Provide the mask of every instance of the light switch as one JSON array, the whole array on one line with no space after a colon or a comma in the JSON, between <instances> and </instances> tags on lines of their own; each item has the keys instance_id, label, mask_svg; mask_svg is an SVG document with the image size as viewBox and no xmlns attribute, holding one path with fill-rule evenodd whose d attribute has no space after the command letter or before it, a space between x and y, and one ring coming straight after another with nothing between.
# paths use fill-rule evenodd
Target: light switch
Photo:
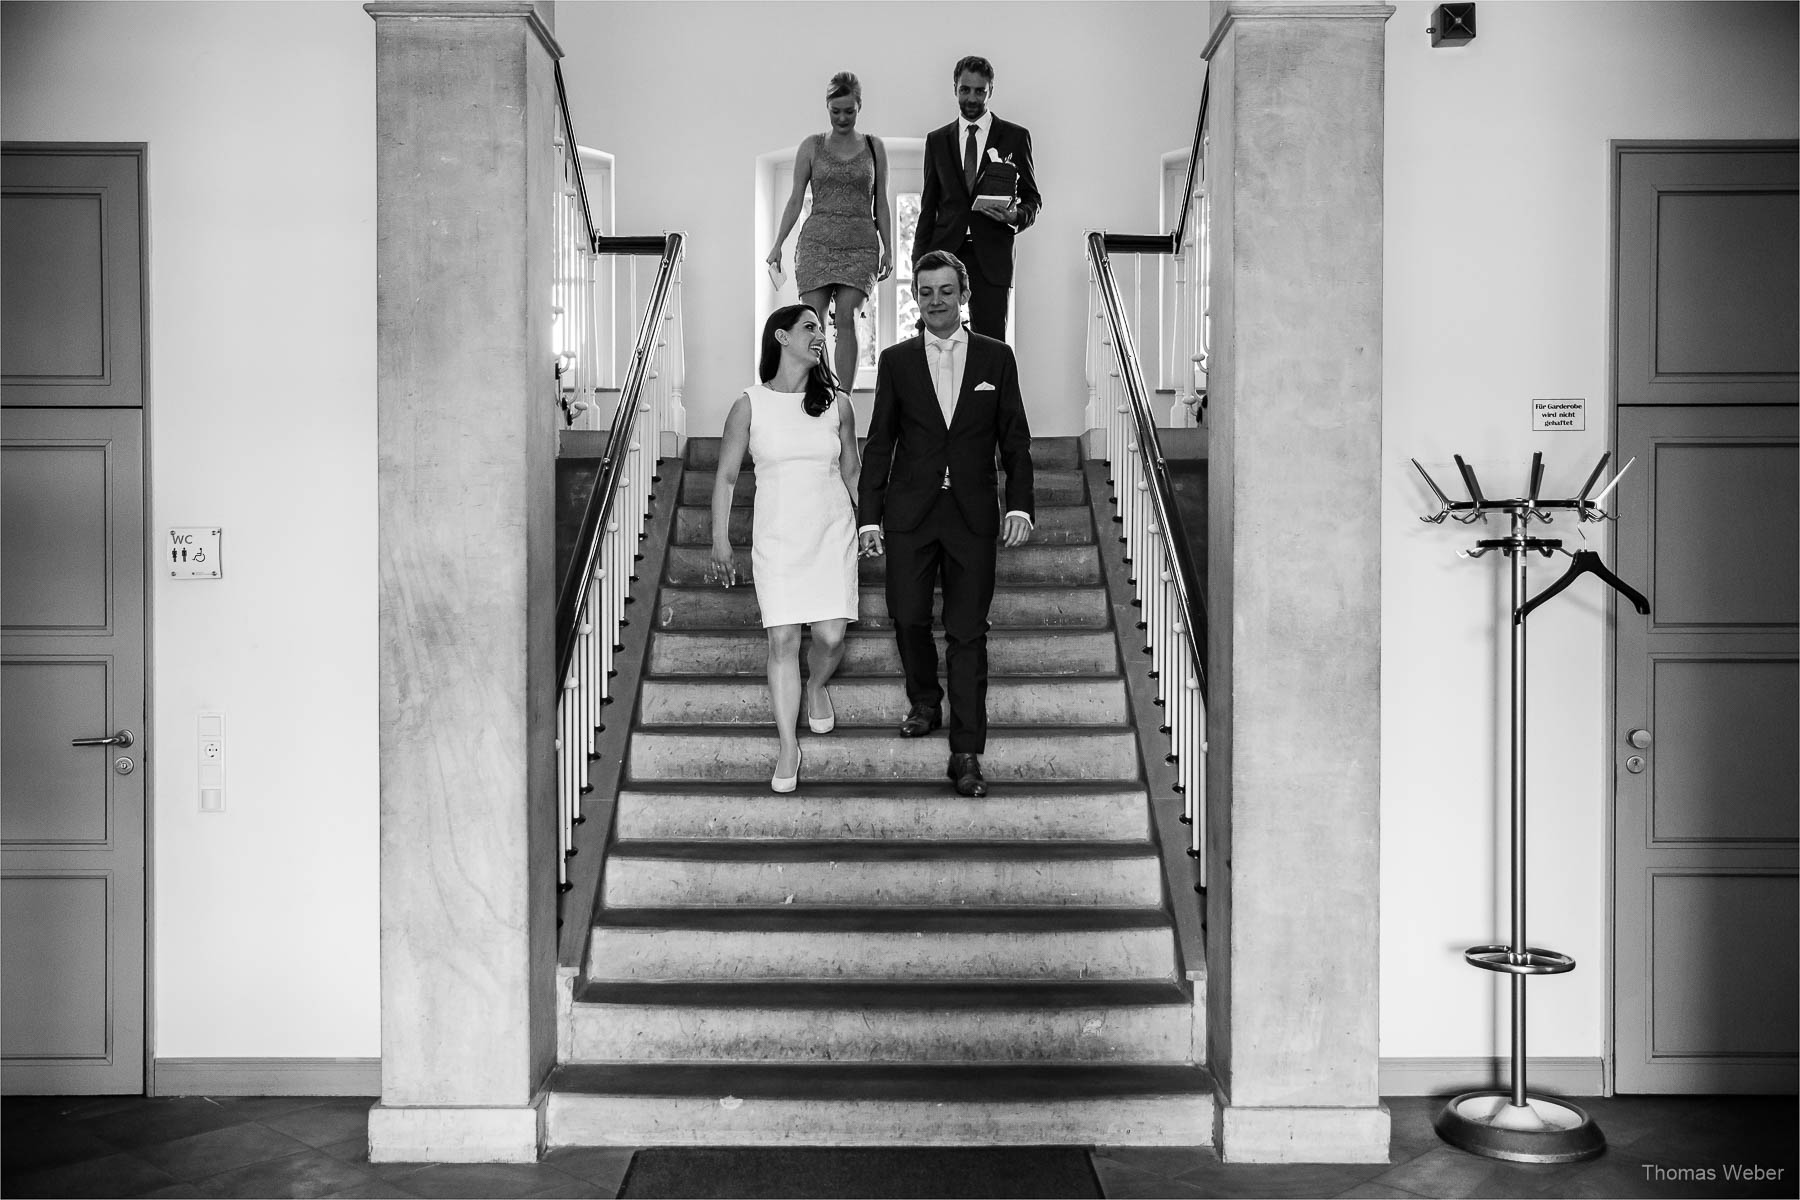
<instances>
[{"instance_id":1,"label":"light switch","mask_svg":"<svg viewBox=\"0 0 1800 1200\"><path fill-rule=\"evenodd\" d=\"M199 713L197 719L197 734L198 782L200 794L200 809L204 812L222 812L225 808L225 726L223 713Z\"/></svg>"}]
</instances>

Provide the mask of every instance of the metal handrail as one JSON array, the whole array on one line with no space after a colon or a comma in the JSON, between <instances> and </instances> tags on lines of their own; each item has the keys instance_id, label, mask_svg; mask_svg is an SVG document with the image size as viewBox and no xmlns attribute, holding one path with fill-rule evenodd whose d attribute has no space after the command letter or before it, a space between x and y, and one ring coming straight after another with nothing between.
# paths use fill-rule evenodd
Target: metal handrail
<instances>
[{"instance_id":1,"label":"metal handrail","mask_svg":"<svg viewBox=\"0 0 1800 1200\"><path fill-rule=\"evenodd\" d=\"M596 238L596 252L635 254L659 253L661 258L609 432L606 452L595 488L587 500L575 542L574 561L559 588L556 623L557 633L557 681L566 678L581 626L585 603L601 550L601 533L608 525L621 476L624 471L646 381L678 265L684 253L686 235L678 232L650 238Z\"/></svg>"},{"instance_id":2,"label":"metal handrail","mask_svg":"<svg viewBox=\"0 0 1800 1200\"><path fill-rule=\"evenodd\" d=\"M585 223L590 249L596 245L597 231L585 186L585 177L579 166L579 154L567 98L560 62L555 62L554 70L559 112L568 156L577 164L573 172L580 209Z\"/></svg>"},{"instance_id":3,"label":"metal handrail","mask_svg":"<svg viewBox=\"0 0 1800 1200\"><path fill-rule=\"evenodd\" d=\"M1166 532L1165 543L1172 567L1172 581L1179 606L1191 635L1188 639L1202 700L1207 697L1205 644L1208 625L1205 605L1184 524L1173 499L1173 490L1148 402L1148 391L1108 253L1108 235L1098 231L1088 234L1089 249L1127 395L1137 439L1137 451L1144 464L1150 502L1157 525Z\"/></svg>"},{"instance_id":4,"label":"metal handrail","mask_svg":"<svg viewBox=\"0 0 1800 1200\"><path fill-rule=\"evenodd\" d=\"M1165 234L1103 234L1105 249L1121 253L1179 254L1185 242L1193 205L1196 177L1200 168L1209 107L1210 79L1208 75L1203 84L1181 207L1173 230Z\"/></svg>"}]
</instances>

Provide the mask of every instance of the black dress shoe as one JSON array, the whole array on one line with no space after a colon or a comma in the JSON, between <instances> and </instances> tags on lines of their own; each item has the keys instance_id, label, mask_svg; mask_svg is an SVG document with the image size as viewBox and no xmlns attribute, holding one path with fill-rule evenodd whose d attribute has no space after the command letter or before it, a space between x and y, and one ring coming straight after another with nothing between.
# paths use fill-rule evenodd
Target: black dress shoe
<instances>
[{"instance_id":1,"label":"black dress shoe","mask_svg":"<svg viewBox=\"0 0 1800 1200\"><path fill-rule=\"evenodd\" d=\"M913 705L900 726L900 736L911 738L921 737L941 727L942 720L940 707L920 703Z\"/></svg>"},{"instance_id":2,"label":"black dress shoe","mask_svg":"<svg viewBox=\"0 0 1800 1200\"><path fill-rule=\"evenodd\" d=\"M957 794L967 797L984 797L988 791L981 771L978 755L971 753L954 753L950 756L947 775L954 785Z\"/></svg>"}]
</instances>

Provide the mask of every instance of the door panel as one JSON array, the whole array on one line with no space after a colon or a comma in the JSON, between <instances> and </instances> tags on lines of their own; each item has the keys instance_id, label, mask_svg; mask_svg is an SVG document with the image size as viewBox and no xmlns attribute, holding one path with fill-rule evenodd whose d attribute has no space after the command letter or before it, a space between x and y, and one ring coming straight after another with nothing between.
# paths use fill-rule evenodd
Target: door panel
<instances>
[{"instance_id":1,"label":"door panel","mask_svg":"<svg viewBox=\"0 0 1800 1200\"><path fill-rule=\"evenodd\" d=\"M1650 874L1651 937L1654 962L1651 1053L1662 1062L1688 1060L1690 1073L1704 1077L1695 1064L1728 1062L1731 1058L1787 1060L1789 1091L1796 1044L1794 1013L1797 993L1795 947L1799 935L1791 875L1714 872L1654 871Z\"/></svg>"},{"instance_id":2,"label":"door panel","mask_svg":"<svg viewBox=\"0 0 1800 1200\"><path fill-rule=\"evenodd\" d=\"M1800 217L1793 145L1681 147L1627 144L1617 148L1617 237L1618 311L1616 397L1619 405L1793 403L1795 381L1800 378L1800 301L1795 285L1795 262L1800 249Z\"/></svg>"},{"instance_id":3,"label":"door panel","mask_svg":"<svg viewBox=\"0 0 1800 1200\"><path fill-rule=\"evenodd\" d=\"M1616 605L1614 1054L1616 1088L1622 1092L1788 1092L1795 1079L1796 974L1796 762L1800 755L1800 674L1797 670L1795 599L1800 565L1792 524L1800 462L1800 425L1794 407L1655 406L1618 409L1618 457L1638 460L1619 487L1618 573L1628 581L1649 580L1650 617ZM1731 554L1695 542L1726 537Z\"/></svg>"},{"instance_id":4,"label":"door panel","mask_svg":"<svg viewBox=\"0 0 1800 1200\"><path fill-rule=\"evenodd\" d=\"M1791 551L1793 520L1800 507L1800 496L1789 448L1775 445L1710 441L1692 444L1662 438L1655 443L1656 519L1653 561L1659 626L1747 626L1792 624L1799 596Z\"/></svg>"},{"instance_id":5,"label":"door panel","mask_svg":"<svg viewBox=\"0 0 1800 1200\"><path fill-rule=\"evenodd\" d=\"M6 264L0 288L0 368L8 405L137 407L143 403L144 347L142 331L142 156L140 147L18 145L7 145L0 185L0 260Z\"/></svg>"},{"instance_id":6,"label":"door panel","mask_svg":"<svg viewBox=\"0 0 1800 1200\"><path fill-rule=\"evenodd\" d=\"M8 408L0 409L5 485L0 548L6 579L0 618L0 867L7 926L0 953L5 1018L0 1023L0 1085L7 1093L135 1093L143 1090L145 918L145 804L144 549L142 411L130 408ZM132 730L133 746L71 746L73 739L106 736Z\"/></svg>"},{"instance_id":7,"label":"door panel","mask_svg":"<svg viewBox=\"0 0 1800 1200\"><path fill-rule=\"evenodd\" d=\"M112 880L106 872L65 874L9 874L0 885L0 903L4 903L7 920L4 980L0 987L4 1016L0 1031L10 1061L91 1062L107 1060L112 1047L108 938Z\"/></svg>"}]
</instances>

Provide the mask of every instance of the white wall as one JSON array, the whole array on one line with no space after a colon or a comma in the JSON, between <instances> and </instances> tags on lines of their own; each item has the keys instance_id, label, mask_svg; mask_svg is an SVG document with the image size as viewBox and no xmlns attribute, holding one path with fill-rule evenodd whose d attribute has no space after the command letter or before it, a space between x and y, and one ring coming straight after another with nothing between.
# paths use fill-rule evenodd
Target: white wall
<instances>
[{"instance_id":1,"label":"white wall","mask_svg":"<svg viewBox=\"0 0 1800 1200\"><path fill-rule=\"evenodd\" d=\"M222 525L225 574L219 582L173 582L154 573L150 761L153 809L153 1053L158 1057L365 1057L379 1054L376 581L374 24L357 3L35 3L4 6L4 138L148 143L149 538L174 525ZM198 812L194 715L204 709L227 714L227 812Z\"/></svg>"},{"instance_id":2,"label":"white wall","mask_svg":"<svg viewBox=\"0 0 1800 1200\"><path fill-rule=\"evenodd\" d=\"M1158 231L1160 154L1189 146L1198 105L1208 5L1198 2L902 3L885 0L858 4L563 2L555 23L575 128L582 141L615 154L618 230L632 235L682 229L692 235L685 280L689 432L716 436L730 402L753 377L757 325L754 308L765 246L756 231L756 155L796 145L806 134L824 129L824 85L838 69L858 73L866 99L858 128L877 135L919 137L956 116L949 71L962 53L983 53L997 68L994 112L1030 128L1044 209L1036 225L1018 239L1014 308L1015 343L1035 434L1067 436L1083 429L1086 305L1085 230Z\"/></svg>"},{"instance_id":3,"label":"white wall","mask_svg":"<svg viewBox=\"0 0 1800 1200\"><path fill-rule=\"evenodd\" d=\"M1461 48L1430 47L1430 3L1401 3L1388 25L1387 88L1384 486L1382 1056L1389 1057L1509 1054L1505 981L1461 964L1463 947L1508 940L1505 560L1460 560L1453 552L1499 530L1420 524L1430 500L1407 459L1417 456L1453 496L1454 452L1476 465L1488 494L1519 494L1533 450L1545 452L1547 496L1574 492L1610 442L1610 139L1793 138L1796 134L1796 7L1785 3L1483 3L1476 40ZM1605 589L1578 586L1530 619L1530 942L1575 956L1576 972L1530 985L1532 1056L1599 1056L1604 1052L1609 984L1610 627ZM1586 432L1532 434L1531 397L1586 397ZM1531 567L1532 592L1562 573L1560 559ZM1608 530L1590 525L1585 534L1611 560ZM1547 532L1579 542L1566 517Z\"/></svg>"}]
</instances>

